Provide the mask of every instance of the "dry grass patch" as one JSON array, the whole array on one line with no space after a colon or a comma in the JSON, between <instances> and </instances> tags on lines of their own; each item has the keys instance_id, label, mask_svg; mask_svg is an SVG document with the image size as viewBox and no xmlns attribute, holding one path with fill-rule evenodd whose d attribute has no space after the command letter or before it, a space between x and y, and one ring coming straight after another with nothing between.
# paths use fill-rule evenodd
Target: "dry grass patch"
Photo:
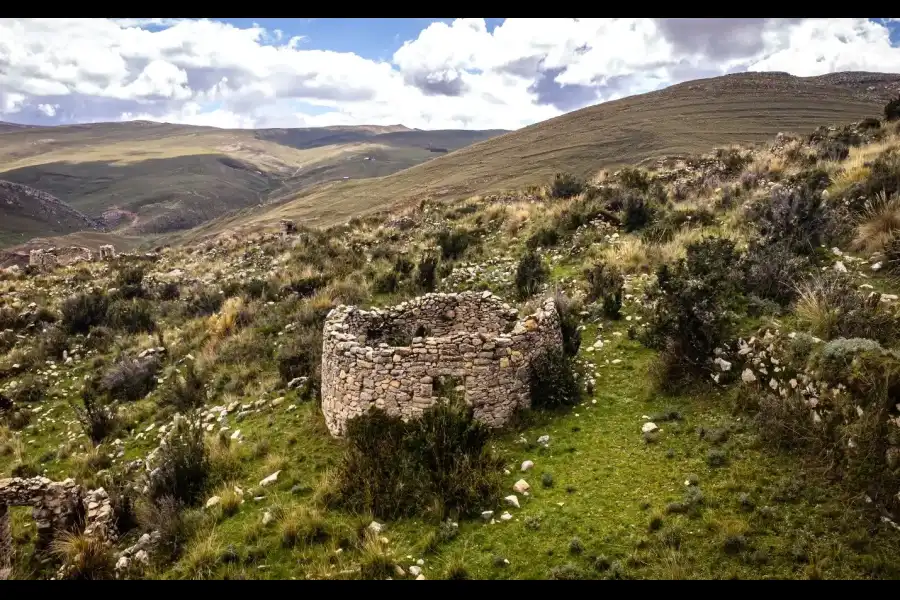
<instances>
[{"instance_id":1,"label":"dry grass patch","mask_svg":"<svg viewBox=\"0 0 900 600\"><path fill-rule=\"evenodd\" d=\"M896 194L888 198L884 193L879 193L866 209L860 220L853 243L855 249L871 253L883 250L892 237L900 230L900 195Z\"/></svg>"}]
</instances>

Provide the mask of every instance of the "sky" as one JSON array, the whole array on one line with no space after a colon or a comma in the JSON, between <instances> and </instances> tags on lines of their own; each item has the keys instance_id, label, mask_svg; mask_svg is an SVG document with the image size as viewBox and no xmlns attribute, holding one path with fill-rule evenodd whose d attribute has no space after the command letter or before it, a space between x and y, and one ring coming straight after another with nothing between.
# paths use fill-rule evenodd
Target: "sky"
<instances>
[{"instance_id":1,"label":"sky","mask_svg":"<svg viewBox=\"0 0 900 600\"><path fill-rule=\"evenodd\" d=\"M839 71L900 72L900 19L539 19L535 18L499 19L82 19L0 19L0 121L44 125L111 121L144 120L233 128L310 127L341 125L402 125L423 129L515 129L583 107L695 79L748 71L781 71L804 77Z\"/></svg>"}]
</instances>

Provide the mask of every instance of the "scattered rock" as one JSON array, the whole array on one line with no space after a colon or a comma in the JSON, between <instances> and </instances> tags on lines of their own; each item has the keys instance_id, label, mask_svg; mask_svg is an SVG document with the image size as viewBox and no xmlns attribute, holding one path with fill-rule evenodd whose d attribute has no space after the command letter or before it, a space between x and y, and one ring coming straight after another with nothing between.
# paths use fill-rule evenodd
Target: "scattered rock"
<instances>
[{"instance_id":1,"label":"scattered rock","mask_svg":"<svg viewBox=\"0 0 900 600\"><path fill-rule=\"evenodd\" d=\"M525 472L533 468L534 464L531 460L527 460L522 463L521 468L521 472Z\"/></svg>"},{"instance_id":2,"label":"scattered rock","mask_svg":"<svg viewBox=\"0 0 900 600\"><path fill-rule=\"evenodd\" d=\"M421 575L422 571L421 567L416 565L413 565L409 567L409 573L417 577Z\"/></svg>"},{"instance_id":3,"label":"scattered rock","mask_svg":"<svg viewBox=\"0 0 900 600\"><path fill-rule=\"evenodd\" d=\"M279 470L266 477L259 482L259 486L263 487L267 486L277 481L279 475L281 471Z\"/></svg>"},{"instance_id":4,"label":"scattered rock","mask_svg":"<svg viewBox=\"0 0 900 600\"><path fill-rule=\"evenodd\" d=\"M506 497L503 499L507 502L506 503L516 508L520 508L520 506L518 498L516 495L510 495Z\"/></svg>"},{"instance_id":5,"label":"scattered rock","mask_svg":"<svg viewBox=\"0 0 900 600\"><path fill-rule=\"evenodd\" d=\"M530 490L530 486L524 479L520 479L514 484L513 489L516 493L523 494Z\"/></svg>"},{"instance_id":6,"label":"scattered rock","mask_svg":"<svg viewBox=\"0 0 900 600\"><path fill-rule=\"evenodd\" d=\"M648 422L643 424L641 429L642 433L650 433L658 430L659 428L654 422Z\"/></svg>"},{"instance_id":7,"label":"scattered rock","mask_svg":"<svg viewBox=\"0 0 900 600\"><path fill-rule=\"evenodd\" d=\"M211 508L219 504L220 500L221 500L219 496L211 496L207 501L205 505L206 508Z\"/></svg>"}]
</instances>

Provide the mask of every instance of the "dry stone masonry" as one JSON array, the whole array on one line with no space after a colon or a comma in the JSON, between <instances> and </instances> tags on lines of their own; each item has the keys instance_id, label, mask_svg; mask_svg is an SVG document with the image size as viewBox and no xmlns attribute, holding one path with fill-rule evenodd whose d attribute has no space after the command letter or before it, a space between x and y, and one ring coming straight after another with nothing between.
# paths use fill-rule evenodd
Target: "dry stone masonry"
<instances>
[{"instance_id":1,"label":"dry stone masonry","mask_svg":"<svg viewBox=\"0 0 900 600\"><path fill-rule=\"evenodd\" d=\"M115 258L115 248L111 245L101 245L99 248L99 260L106 260Z\"/></svg>"},{"instance_id":2,"label":"dry stone masonry","mask_svg":"<svg viewBox=\"0 0 900 600\"><path fill-rule=\"evenodd\" d=\"M386 310L366 310L344 305L335 308L329 313L324 326L322 374L322 408L330 433L335 436L343 435L347 421L376 407L406 419L418 416L435 402L445 385L455 383L464 391L465 401L474 408L475 417L493 427L503 426L518 408L530 407L528 369L531 359L542 351L563 346L559 318L553 299L546 299L535 313L520 320L517 310L489 292L430 293Z\"/></svg>"},{"instance_id":3,"label":"dry stone masonry","mask_svg":"<svg viewBox=\"0 0 900 600\"><path fill-rule=\"evenodd\" d=\"M46 549L58 531L71 529L83 519L86 535L99 536L107 542L115 539L114 517L108 494L101 488L86 493L72 478L58 483L43 477L0 479L0 572L9 567L12 559L12 545L8 506L31 506L37 530L37 547Z\"/></svg>"},{"instance_id":4,"label":"dry stone masonry","mask_svg":"<svg viewBox=\"0 0 900 600\"><path fill-rule=\"evenodd\" d=\"M58 263L58 258L54 252L39 249L35 249L30 251L29 262L30 265L41 269L49 270L55 268Z\"/></svg>"}]
</instances>

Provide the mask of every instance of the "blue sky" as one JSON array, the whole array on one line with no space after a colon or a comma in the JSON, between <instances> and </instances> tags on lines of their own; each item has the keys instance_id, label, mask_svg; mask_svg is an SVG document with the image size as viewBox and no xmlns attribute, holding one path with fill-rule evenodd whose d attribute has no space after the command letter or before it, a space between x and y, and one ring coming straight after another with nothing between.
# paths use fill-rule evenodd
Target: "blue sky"
<instances>
[{"instance_id":1,"label":"blue sky","mask_svg":"<svg viewBox=\"0 0 900 600\"><path fill-rule=\"evenodd\" d=\"M514 129L590 105L695 79L745 71L782 71L803 77L839 71L872 71L900 73L900 25L896 19L569 19L336 19L241 19L0 19L0 120L43 125L138 119L228 127L312 127L329 125L398 124L421 128Z\"/></svg>"}]
</instances>

